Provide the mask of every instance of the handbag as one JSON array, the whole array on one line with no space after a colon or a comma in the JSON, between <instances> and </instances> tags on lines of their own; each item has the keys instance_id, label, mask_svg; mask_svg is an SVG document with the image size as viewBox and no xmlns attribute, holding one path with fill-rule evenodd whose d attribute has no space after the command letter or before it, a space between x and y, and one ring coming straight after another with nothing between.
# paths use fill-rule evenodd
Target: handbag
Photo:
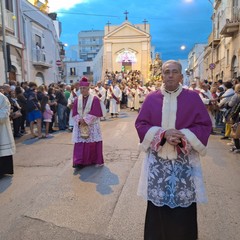
<instances>
[{"instance_id":1,"label":"handbag","mask_svg":"<svg viewBox=\"0 0 240 240\"><path fill-rule=\"evenodd\" d=\"M81 124L79 125L80 135L82 138L86 139L90 137L90 133L88 125L85 123L86 124Z\"/></svg>"},{"instance_id":2,"label":"handbag","mask_svg":"<svg viewBox=\"0 0 240 240\"><path fill-rule=\"evenodd\" d=\"M234 139L236 139L240 138L240 122L236 123L232 126L232 127L230 136Z\"/></svg>"}]
</instances>

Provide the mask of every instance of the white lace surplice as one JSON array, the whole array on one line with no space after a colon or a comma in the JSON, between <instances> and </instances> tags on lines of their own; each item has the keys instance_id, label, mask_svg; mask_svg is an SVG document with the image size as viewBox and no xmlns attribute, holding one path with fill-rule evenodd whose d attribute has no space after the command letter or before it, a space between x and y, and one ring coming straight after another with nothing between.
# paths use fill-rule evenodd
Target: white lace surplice
<instances>
[{"instance_id":1,"label":"white lace surplice","mask_svg":"<svg viewBox=\"0 0 240 240\"><path fill-rule=\"evenodd\" d=\"M158 156L157 152L149 150L143 163L141 175L138 190L138 195L142 196L145 199L151 201L154 205L159 206L167 205L172 208L179 207L186 207L190 206L194 202L199 202L203 203L207 201L203 180L201 167L200 160L198 154L195 150L192 150L188 156L183 154L179 154L177 159L174 160L164 159Z\"/></svg>"},{"instance_id":2,"label":"white lace surplice","mask_svg":"<svg viewBox=\"0 0 240 240\"><path fill-rule=\"evenodd\" d=\"M78 115L77 115L73 117L74 121L74 126L73 130L72 141L75 143L85 142L86 143L94 142L98 142L102 141L102 137L100 127L100 120L98 117L88 114L87 113L85 117L84 118L85 121L88 125L90 133L90 137L86 139L83 138L79 135L81 135L78 123L80 119L79 113Z\"/></svg>"}]
</instances>

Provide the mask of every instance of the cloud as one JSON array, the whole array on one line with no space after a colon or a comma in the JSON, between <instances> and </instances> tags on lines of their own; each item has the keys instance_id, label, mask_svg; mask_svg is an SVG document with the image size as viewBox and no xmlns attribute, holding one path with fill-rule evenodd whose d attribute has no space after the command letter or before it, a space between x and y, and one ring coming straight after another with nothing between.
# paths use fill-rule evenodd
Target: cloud
<instances>
[{"instance_id":1,"label":"cloud","mask_svg":"<svg viewBox=\"0 0 240 240\"><path fill-rule=\"evenodd\" d=\"M50 3L48 4L51 12L52 12L60 10L68 10L74 7L78 4L87 3L90 1L88 0L61 0L55 1L53 0L48 2Z\"/></svg>"}]
</instances>

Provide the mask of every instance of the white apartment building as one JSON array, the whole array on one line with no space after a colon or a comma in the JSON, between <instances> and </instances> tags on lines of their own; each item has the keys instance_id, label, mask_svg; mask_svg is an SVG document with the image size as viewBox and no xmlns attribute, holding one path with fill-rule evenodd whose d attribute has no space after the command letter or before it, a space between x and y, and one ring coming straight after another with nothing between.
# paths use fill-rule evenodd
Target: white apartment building
<instances>
[{"instance_id":1,"label":"white apartment building","mask_svg":"<svg viewBox=\"0 0 240 240\"><path fill-rule=\"evenodd\" d=\"M189 77L189 82L193 81L195 79L205 79L206 76L204 76L204 51L207 46L207 44L202 44L198 43L200 44L195 44L194 46L189 53L188 58L188 64L187 73Z\"/></svg>"},{"instance_id":2,"label":"white apartment building","mask_svg":"<svg viewBox=\"0 0 240 240\"><path fill-rule=\"evenodd\" d=\"M86 76L89 80L89 81L93 82L93 61L64 61L64 76L63 81L68 84L74 83L78 81L79 81L82 76Z\"/></svg>"},{"instance_id":3,"label":"white apartment building","mask_svg":"<svg viewBox=\"0 0 240 240\"><path fill-rule=\"evenodd\" d=\"M64 60L64 80L67 84L78 81L83 75L87 77L91 82L95 83L100 80L102 72L102 60L103 50L102 50L104 31L98 30L88 30L79 32L78 37L78 45L73 45L68 47L66 56Z\"/></svg>"},{"instance_id":4,"label":"white apartment building","mask_svg":"<svg viewBox=\"0 0 240 240\"><path fill-rule=\"evenodd\" d=\"M66 53L64 61L80 61L79 54L79 46L77 45L72 45L66 48Z\"/></svg>"},{"instance_id":5,"label":"white apartment building","mask_svg":"<svg viewBox=\"0 0 240 240\"><path fill-rule=\"evenodd\" d=\"M213 81L217 81L219 79L223 79L223 81L229 81L234 77L240 75L239 56L240 58L240 33L239 29L240 21L240 0L215 0L212 19L213 19L213 31L209 37L208 42L208 46L205 50L204 59L204 70L206 75L208 79L213 79ZM215 68L211 69L210 70L210 66L211 62Z\"/></svg>"},{"instance_id":6,"label":"white apartment building","mask_svg":"<svg viewBox=\"0 0 240 240\"><path fill-rule=\"evenodd\" d=\"M7 81L5 78L5 69L3 59L2 47L0 53L0 85L11 80L16 80L20 82L25 81L34 81L39 85L43 83L48 84L55 82L61 81L61 69L57 65L57 61L60 62L64 56L64 50L59 41L59 36L61 31L59 22L56 19L52 13L50 18L47 13L40 12L39 8L33 5L29 2L25 0L4 0L0 2L3 7L4 18L5 32L6 37L7 61L8 64L7 69ZM0 32L3 33L3 27L2 18L0 18ZM0 42L3 43L3 34L0 34ZM40 0L36 3L40 6L43 4Z\"/></svg>"},{"instance_id":7,"label":"white apartment building","mask_svg":"<svg viewBox=\"0 0 240 240\"><path fill-rule=\"evenodd\" d=\"M20 38L23 43L24 47L24 73L25 73L23 77L25 81L35 81L39 85L44 83L48 85L53 82L61 81L61 76L59 73L59 66L57 66L57 61L61 61L61 55L64 56L64 51L62 45L59 44L59 37L61 31L59 22L56 20L56 16L51 19L47 14L40 11L38 7L34 6L27 1L21 0L21 3L19 24L21 28L21 33Z\"/></svg>"},{"instance_id":8,"label":"white apartment building","mask_svg":"<svg viewBox=\"0 0 240 240\"><path fill-rule=\"evenodd\" d=\"M104 31L102 30L86 30L88 31L83 31L79 32L78 36L79 54L79 58L83 60L84 61L93 61L93 59L94 59L101 48L103 44Z\"/></svg>"}]
</instances>

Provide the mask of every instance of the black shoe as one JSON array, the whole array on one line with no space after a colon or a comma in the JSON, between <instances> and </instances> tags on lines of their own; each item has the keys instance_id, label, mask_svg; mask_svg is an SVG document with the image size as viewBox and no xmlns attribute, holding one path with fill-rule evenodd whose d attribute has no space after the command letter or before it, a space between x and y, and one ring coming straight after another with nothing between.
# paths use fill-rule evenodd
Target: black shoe
<instances>
[{"instance_id":1,"label":"black shoe","mask_svg":"<svg viewBox=\"0 0 240 240\"><path fill-rule=\"evenodd\" d=\"M58 131L57 130L49 130L49 133L53 133Z\"/></svg>"},{"instance_id":2,"label":"black shoe","mask_svg":"<svg viewBox=\"0 0 240 240\"><path fill-rule=\"evenodd\" d=\"M76 169L81 169L85 167L85 166L80 164L76 164L76 165L71 166Z\"/></svg>"},{"instance_id":3,"label":"black shoe","mask_svg":"<svg viewBox=\"0 0 240 240\"><path fill-rule=\"evenodd\" d=\"M18 133L19 134L14 134L14 138L18 138L22 137L22 135Z\"/></svg>"}]
</instances>

